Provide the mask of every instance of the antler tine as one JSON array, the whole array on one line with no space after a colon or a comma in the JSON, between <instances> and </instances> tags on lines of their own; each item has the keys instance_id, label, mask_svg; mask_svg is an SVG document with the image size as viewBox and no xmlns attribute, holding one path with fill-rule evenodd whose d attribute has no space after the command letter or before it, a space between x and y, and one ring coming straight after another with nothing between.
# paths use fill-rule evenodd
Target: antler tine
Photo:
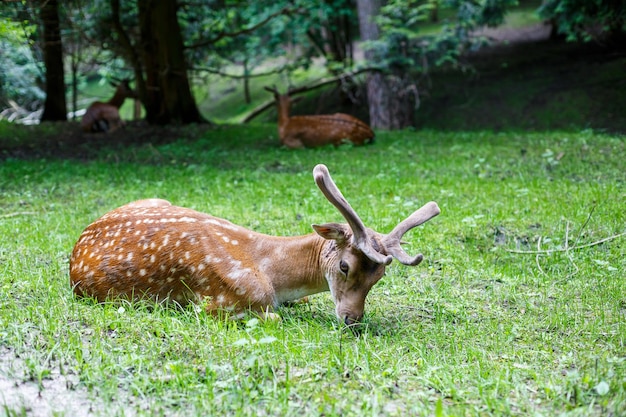
<instances>
[{"instance_id":1,"label":"antler tine","mask_svg":"<svg viewBox=\"0 0 626 417\"><path fill-rule=\"evenodd\" d=\"M376 263L388 265L393 260L392 256L382 254L373 248L369 240L365 226L357 214L344 197L332 179L326 166L322 164L318 164L313 171L314 178L317 185L325 196L339 211L348 223L353 233L353 238L356 245L369 259Z\"/></svg>"},{"instance_id":2,"label":"antler tine","mask_svg":"<svg viewBox=\"0 0 626 417\"><path fill-rule=\"evenodd\" d=\"M413 266L419 264L423 258L422 254L412 257L407 254L401 247L401 240L404 234L413 228L418 226L426 222L441 213L437 203L433 202L429 202L415 212L406 219L400 223L387 235L383 239L383 243L390 254L403 264Z\"/></svg>"}]
</instances>

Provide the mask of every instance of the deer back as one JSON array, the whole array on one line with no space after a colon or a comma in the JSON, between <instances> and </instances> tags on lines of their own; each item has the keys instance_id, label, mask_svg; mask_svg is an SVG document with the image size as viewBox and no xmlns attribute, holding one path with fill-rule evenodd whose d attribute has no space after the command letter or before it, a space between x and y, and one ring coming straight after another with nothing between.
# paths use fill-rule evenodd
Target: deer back
<instances>
[{"instance_id":1,"label":"deer back","mask_svg":"<svg viewBox=\"0 0 626 417\"><path fill-rule=\"evenodd\" d=\"M109 212L87 227L81 235L72 253L70 263L70 279L76 293L93 297L100 301L113 297L137 298L146 297L158 300L172 300L182 305L190 301L207 304L207 309L211 311L221 308L232 310L238 303L240 308L274 306L274 295L270 284L261 279L255 280L256 264L250 255L258 238L257 234L225 220L189 209L175 206L164 200L152 199L134 202Z\"/></svg>"},{"instance_id":2,"label":"deer back","mask_svg":"<svg viewBox=\"0 0 626 417\"><path fill-rule=\"evenodd\" d=\"M331 115L292 116L289 121L287 127L284 138L285 142L297 141L301 142L304 147L316 147L331 144L337 146L345 142L350 142L356 145L362 145L370 143L374 140L374 134L370 127L360 120L350 115L341 113L336 113Z\"/></svg>"},{"instance_id":3,"label":"deer back","mask_svg":"<svg viewBox=\"0 0 626 417\"><path fill-rule=\"evenodd\" d=\"M278 127L281 143L290 148L315 147L331 144L337 146L345 142L350 142L356 145L361 145L373 142L375 135L371 128L365 123L356 117L342 113L337 113L330 115L316 115L290 116L291 99L289 94L279 94L276 88L265 87L268 91L272 92L277 103L278 117Z\"/></svg>"}]
</instances>

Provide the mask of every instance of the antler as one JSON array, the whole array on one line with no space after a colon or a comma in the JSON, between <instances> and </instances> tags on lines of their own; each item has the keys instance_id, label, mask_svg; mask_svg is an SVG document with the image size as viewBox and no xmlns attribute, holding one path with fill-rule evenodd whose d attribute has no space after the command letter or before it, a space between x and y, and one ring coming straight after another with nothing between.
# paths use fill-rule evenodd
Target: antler
<instances>
[{"instance_id":1,"label":"antler","mask_svg":"<svg viewBox=\"0 0 626 417\"><path fill-rule=\"evenodd\" d=\"M383 243L387 251L400 262L403 264L413 266L418 265L423 259L423 255L419 254L414 257L409 256L401 247L401 240L404 234L413 228L422 224L439 214L440 210L436 202L429 202L415 212L406 219L400 223L387 235L383 239Z\"/></svg>"},{"instance_id":2,"label":"antler","mask_svg":"<svg viewBox=\"0 0 626 417\"><path fill-rule=\"evenodd\" d=\"M376 263L386 265L390 264L393 259L391 255L384 255L376 250L371 243L366 229L363 223L355 211L349 204L333 181L326 166L322 164L318 164L313 171L314 178L317 185L325 196L339 211L348 223L353 233L353 238L355 246L360 250L371 260Z\"/></svg>"}]
</instances>

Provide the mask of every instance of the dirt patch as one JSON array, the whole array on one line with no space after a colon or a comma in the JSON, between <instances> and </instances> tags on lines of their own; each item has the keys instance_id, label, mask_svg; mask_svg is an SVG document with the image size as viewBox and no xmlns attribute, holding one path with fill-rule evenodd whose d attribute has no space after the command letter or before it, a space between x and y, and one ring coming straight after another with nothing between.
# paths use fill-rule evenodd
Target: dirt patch
<instances>
[{"instance_id":1,"label":"dirt patch","mask_svg":"<svg viewBox=\"0 0 626 417\"><path fill-rule=\"evenodd\" d=\"M89 398L87 391L78 387L78 377L74 375L62 375L58 369L52 370L38 381L27 375L27 367L25 362L16 356L14 352L7 348L0 348L0 410L4 410L9 415L49 416L61 413L77 417L93 415L95 402Z\"/></svg>"},{"instance_id":2,"label":"dirt patch","mask_svg":"<svg viewBox=\"0 0 626 417\"><path fill-rule=\"evenodd\" d=\"M545 41L550 37L551 29L551 25L540 23L532 26L517 28L500 27L494 28L485 28L478 31L474 34L481 36L484 36L491 40L493 46L521 43Z\"/></svg>"}]
</instances>

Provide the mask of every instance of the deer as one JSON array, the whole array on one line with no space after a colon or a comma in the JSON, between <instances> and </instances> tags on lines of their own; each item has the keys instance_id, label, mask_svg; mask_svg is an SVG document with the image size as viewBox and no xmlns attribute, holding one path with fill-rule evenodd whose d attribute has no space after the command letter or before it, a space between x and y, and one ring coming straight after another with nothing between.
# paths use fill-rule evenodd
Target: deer
<instances>
[{"instance_id":1,"label":"deer","mask_svg":"<svg viewBox=\"0 0 626 417\"><path fill-rule=\"evenodd\" d=\"M70 284L77 297L89 297L101 302L117 298L130 299L142 298L184 306L193 303L215 316L223 314L232 319L241 319L251 312L263 318L275 318L278 306L321 292L330 291L338 319L349 326L358 326L363 317L365 300L371 288L379 281L394 258L404 265L417 266L423 259L423 255L409 256L400 245L406 232L438 215L440 210L436 202L429 202L402 221L386 235L367 228L333 181L326 165L319 164L313 170L314 180L324 196L339 212L348 223L312 224L313 233L300 236L272 236L252 231L223 219L190 209L172 205L169 201L157 198L135 201L110 211L89 225L81 234L70 256Z\"/></svg>"},{"instance_id":2,"label":"deer","mask_svg":"<svg viewBox=\"0 0 626 417\"><path fill-rule=\"evenodd\" d=\"M120 119L119 110L127 98L137 99L139 95L129 86L129 80L122 80L119 84L115 85L116 89L112 98L106 102L97 101L91 104L87 109L81 120L81 127L83 131L88 133L103 132L107 132L111 133L124 125L124 122Z\"/></svg>"},{"instance_id":3,"label":"deer","mask_svg":"<svg viewBox=\"0 0 626 417\"><path fill-rule=\"evenodd\" d=\"M317 147L331 144L338 146L349 141L355 145L361 145L369 143L373 143L375 135L369 125L357 118L344 113L339 113L324 115L312 115L290 116L291 100L289 93L281 95L276 88L265 86L266 90L272 93L277 104L278 116L278 130L281 143L291 149Z\"/></svg>"}]
</instances>

